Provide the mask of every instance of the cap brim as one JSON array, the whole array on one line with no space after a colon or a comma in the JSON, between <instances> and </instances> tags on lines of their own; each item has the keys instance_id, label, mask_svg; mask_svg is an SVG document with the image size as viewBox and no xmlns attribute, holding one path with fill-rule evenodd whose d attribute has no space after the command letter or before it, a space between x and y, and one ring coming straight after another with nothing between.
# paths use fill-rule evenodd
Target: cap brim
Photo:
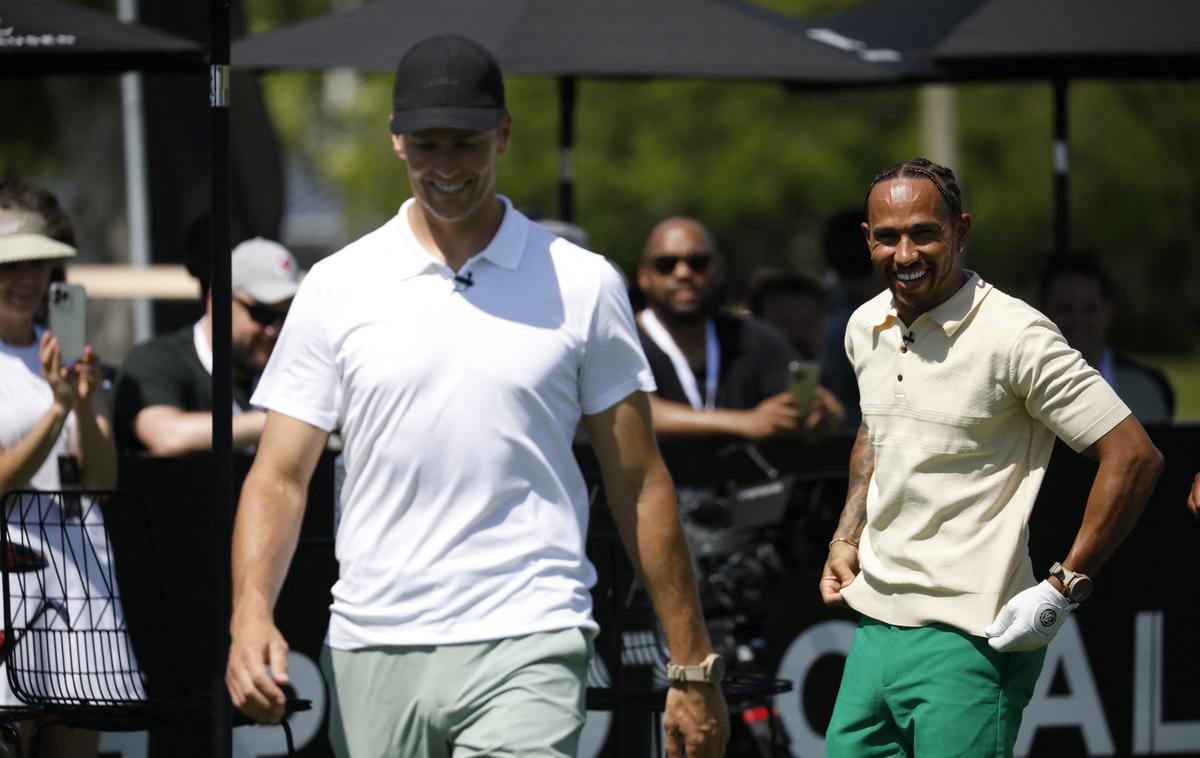
<instances>
[{"instance_id":1,"label":"cap brim","mask_svg":"<svg viewBox=\"0 0 1200 758\"><path fill-rule=\"evenodd\" d=\"M276 281L274 282L263 282L248 286L234 286L233 288L246 293L257 303L268 305L273 305L293 297L298 289L298 283L289 281Z\"/></svg>"},{"instance_id":2,"label":"cap brim","mask_svg":"<svg viewBox=\"0 0 1200 758\"><path fill-rule=\"evenodd\" d=\"M64 260L75 257L77 253L75 248L40 234L25 232L0 237L0 263L9 263L29 261L41 261Z\"/></svg>"},{"instance_id":3,"label":"cap brim","mask_svg":"<svg viewBox=\"0 0 1200 758\"><path fill-rule=\"evenodd\" d=\"M434 129L461 129L473 131L489 131L496 128L502 121L505 110L494 108L446 107L431 107L393 112L391 127L393 134L402 134Z\"/></svg>"}]
</instances>

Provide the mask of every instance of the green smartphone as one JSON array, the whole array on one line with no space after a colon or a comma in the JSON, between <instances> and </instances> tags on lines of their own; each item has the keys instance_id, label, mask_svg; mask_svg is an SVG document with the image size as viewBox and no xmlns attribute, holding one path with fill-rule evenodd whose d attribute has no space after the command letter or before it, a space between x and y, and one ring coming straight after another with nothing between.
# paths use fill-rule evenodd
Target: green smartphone
<instances>
[{"instance_id":1,"label":"green smartphone","mask_svg":"<svg viewBox=\"0 0 1200 758\"><path fill-rule=\"evenodd\" d=\"M59 343L62 363L66 365L78 361L82 356L86 340L85 322L86 306L86 294L82 285L56 282L51 284L49 291L49 328Z\"/></svg>"},{"instance_id":2,"label":"green smartphone","mask_svg":"<svg viewBox=\"0 0 1200 758\"><path fill-rule=\"evenodd\" d=\"M816 361L796 360L789 363L788 392L792 395L802 412L807 412L820 377L820 363Z\"/></svg>"}]
</instances>

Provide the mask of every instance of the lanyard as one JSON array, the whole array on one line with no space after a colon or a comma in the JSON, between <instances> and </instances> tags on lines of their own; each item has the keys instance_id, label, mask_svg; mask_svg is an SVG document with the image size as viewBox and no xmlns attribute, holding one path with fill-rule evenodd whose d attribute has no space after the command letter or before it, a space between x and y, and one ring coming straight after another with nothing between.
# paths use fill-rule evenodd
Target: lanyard
<instances>
[{"instance_id":1,"label":"lanyard","mask_svg":"<svg viewBox=\"0 0 1200 758\"><path fill-rule=\"evenodd\" d=\"M668 331L662 324L651 309L645 309L639 314L643 329L654 342L669 358L691 406L695 409L714 409L717 391L720 357L720 349L716 334L715 324L711 318L705 320L706 343L705 366L706 371L705 386L705 395L702 401L695 375L683 354Z\"/></svg>"}]
</instances>

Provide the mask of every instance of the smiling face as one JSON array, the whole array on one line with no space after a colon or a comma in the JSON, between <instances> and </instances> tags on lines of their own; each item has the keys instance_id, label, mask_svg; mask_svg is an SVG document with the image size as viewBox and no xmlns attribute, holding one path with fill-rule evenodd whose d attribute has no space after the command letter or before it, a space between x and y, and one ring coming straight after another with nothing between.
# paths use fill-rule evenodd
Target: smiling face
<instances>
[{"instance_id":1,"label":"smiling face","mask_svg":"<svg viewBox=\"0 0 1200 758\"><path fill-rule=\"evenodd\" d=\"M457 129L434 129L392 136L394 151L406 163L413 193L428 218L435 223L459 225L486 215L489 204L495 200L497 159L508 147L512 118L506 114L500 126L490 131L480 132Z\"/></svg>"},{"instance_id":2,"label":"smiling face","mask_svg":"<svg viewBox=\"0 0 1200 758\"><path fill-rule=\"evenodd\" d=\"M4 328L3 334L20 334L32 328L33 317L45 298L50 281L53 263L49 261L29 261L0 264L0 320Z\"/></svg>"},{"instance_id":3,"label":"smiling face","mask_svg":"<svg viewBox=\"0 0 1200 758\"><path fill-rule=\"evenodd\" d=\"M920 315L948 300L964 284L963 251L970 229L970 215L965 213L956 218L932 182L927 178L902 176L875 184L868 201L868 221L863 226L874 269L891 291L901 320L910 325Z\"/></svg>"}]
</instances>

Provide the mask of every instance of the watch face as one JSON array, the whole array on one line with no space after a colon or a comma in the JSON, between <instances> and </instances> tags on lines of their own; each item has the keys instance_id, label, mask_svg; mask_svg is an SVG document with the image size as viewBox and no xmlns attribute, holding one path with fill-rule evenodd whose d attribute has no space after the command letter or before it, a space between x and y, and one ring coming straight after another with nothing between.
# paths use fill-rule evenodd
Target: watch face
<instances>
[{"instance_id":1,"label":"watch face","mask_svg":"<svg viewBox=\"0 0 1200 758\"><path fill-rule=\"evenodd\" d=\"M718 655L713 661L711 668L710 681L714 683L718 683L722 681L725 671L725 665L724 658Z\"/></svg>"},{"instance_id":2,"label":"watch face","mask_svg":"<svg viewBox=\"0 0 1200 758\"><path fill-rule=\"evenodd\" d=\"M1070 599L1074 602L1082 602L1091 594L1093 587L1092 581L1087 576L1078 576L1070 588Z\"/></svg>"}]
</instances>

